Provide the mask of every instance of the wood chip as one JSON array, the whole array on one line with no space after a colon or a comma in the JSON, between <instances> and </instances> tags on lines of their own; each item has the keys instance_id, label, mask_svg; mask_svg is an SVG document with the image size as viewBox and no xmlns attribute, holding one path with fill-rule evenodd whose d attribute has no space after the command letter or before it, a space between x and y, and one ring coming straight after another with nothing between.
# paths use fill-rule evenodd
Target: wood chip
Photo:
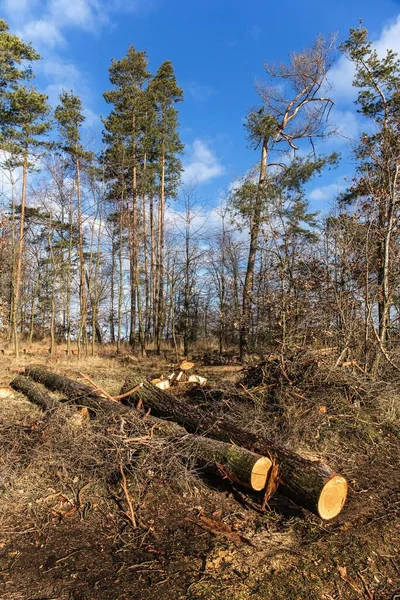
<instances>
[{"instance_id":1,"label":"wood chip","mask_svg":"<svg viewBox=\"0 0 400 600\"><path fill-rule=\"evenodd\" d=\"M4 386L0 387L0 399L11 399L15 398L15 394L13 390L10 386Z\"/></svg>"},{"instance_id":2,"label":"wood chip","mask_svg":"<svg viewBox=\"0 0 400 600\"><path fill-rule=\"evenodd\" d=\"M207 381L207 379L203 377L198 375L193 374L189 376L188 381L190 382L200 384L198 385L202 386L206 385Z\"/></svg>"}]
</instances>

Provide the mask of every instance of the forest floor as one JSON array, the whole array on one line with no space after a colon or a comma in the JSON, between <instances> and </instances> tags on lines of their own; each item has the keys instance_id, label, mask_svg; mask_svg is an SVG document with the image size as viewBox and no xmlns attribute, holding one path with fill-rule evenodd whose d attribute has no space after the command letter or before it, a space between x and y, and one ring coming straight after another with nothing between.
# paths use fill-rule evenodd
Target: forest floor
<instances>
[{"instance_id":1,"label":"forest floor","mask_svg":"<svg viewBox=\"0 0 400 600\"><path fill-rule=\"evenodd\" d=\"M184 466L179 456L163 444L150 441L140 454L137 473L133 472L128 483L138 525L134 530L126 518L123 495L101 471L110 450L91 428L74 428L67 413L43 423L43 415L19 394L13 399L0 400L0 594L1 600L249 600L253 598L269 600L324 600L353 599L386 600L400 598L400 381L372 382L357 370L331 368L325 359L312 361L305 352L302 360L285 365L284 377L270 370L263 381L251 388L238 385L244 375L236 365L206 367L196 361L195 372L208 378L207 388L180 393L180 397L218 415L227 414L244 428L263 434L308 456L318 455L349 480L350 492L345 508L335 520L324 522L276 494L265 513L255 511L228 482L206 479ZM131 360L104 350L102 355L81 360L60 356L51 360L38 345L17 361L8 355L0 355L0 386L9 384L15 375L10 368L38 363L77 380L83 372L112 394L118 393L127 375L158 376L169 373L175 361L170 357ZM201 516L221 522L241 536L236 543L202 528Z\"/></svg>"}]
</instances>

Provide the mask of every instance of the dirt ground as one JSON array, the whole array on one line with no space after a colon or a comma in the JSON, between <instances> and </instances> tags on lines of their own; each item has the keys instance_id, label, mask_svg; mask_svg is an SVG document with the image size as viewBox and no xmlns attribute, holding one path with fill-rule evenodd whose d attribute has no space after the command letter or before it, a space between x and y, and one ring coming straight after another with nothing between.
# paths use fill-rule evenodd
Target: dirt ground
<instances>
[{"instance_id":1,"label":"dirt ground","mask_svg":"<svg viewBox=\"0 0 400 600\"><path fill-rule=\"evenodd\" d=\"M253 598L269 600L328 600L349 599L390 600L400 596L400 436L397 413L400 403L399 384L369 383L352 374L343 380L330 375L311 384L296 383L290 396L260 387L252 391L236 386L243 375L237 365L205 367L199 362L196 372L208 378L208 390L186 395L188 400L216 414L229 414L242 426L271 437L303 453L321 456L349 480L350 494L344 510L334 521L324 522L276 494L267 511L261 512L227 481L210 480L182 467L178 456L170 458L169 449L160 444L139 455L141 477L132 476L128 484L138 523L135 529L126 517L126 507L119 486L102 477L102 462L107 460L108 445L100 448L96 431L91 438L71 429L71 441L60 440L58 421L43 423L44 416L20 395L0 402L0 598L4 600L249 600ZM0 356L0 385L8 385L15 375L10 369L27 364L41 364L75 379L86 373L111 394L117 394L126 376L135 372L147 377L168 373L174 361L168 357L133 360L108 353L80 361L61 352L52 360L36 347L16 361L6 354ZM238 534L236 542L204 529L203 516L226 525L229 530ZM70 460L77 451L80 455L73 464Z\"/></svg>"}]
</instances>

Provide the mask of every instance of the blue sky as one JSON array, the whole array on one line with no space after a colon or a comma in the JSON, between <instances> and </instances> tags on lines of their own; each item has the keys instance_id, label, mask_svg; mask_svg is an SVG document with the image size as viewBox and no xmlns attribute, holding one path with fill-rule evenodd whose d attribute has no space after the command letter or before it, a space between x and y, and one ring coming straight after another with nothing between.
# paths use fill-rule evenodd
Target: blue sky
<instances>
[{"instance_id":1,"label":"blue sky","mask_svg":"<svg viewBox=\"0 0 400 600\"><path fill-rule=\"evenodd\" d=\"M72 89L83 97L90 135L101 132L100 115L105 115L109 109L102 99L102 92L109 87L107 69L112 58L122 58L131 42L138 49L148 51L152 73L166 59L172 60L178 81L184 90L185 100L180 107L181 137L186 146L184 159L186 183L198 182L198 193L205 204L215 205L221 192L255 163L258 157L247 145L243 123L246 110L260 102L255 90L255 81L263 78L264 61L285 61L292 50L299 50L312 43L316 35L337 32L340 40L346 38L349 27L356 27L361 18L381 53L388 47L400 51L400 2L391 0L337 0L333 3L314 0L269 2L257 0L37 0L1 0L2 15L8 22L13 32L18 33L41 53L43 60L36 67L36 85L47 92L53 104L62 88ZM353 103L354 93L351 87L352 72L346 60L338 55L338 62L330 74L336 106L331 116L341 129L342 136L331 142L327 150L334 149L342 153L343 161L338 170L327 172L310 187L310 198L313 209L325 209L343 184L343 178L352 174L351 140L356 139L362 127Z\"/></svg>"}]
</instances>

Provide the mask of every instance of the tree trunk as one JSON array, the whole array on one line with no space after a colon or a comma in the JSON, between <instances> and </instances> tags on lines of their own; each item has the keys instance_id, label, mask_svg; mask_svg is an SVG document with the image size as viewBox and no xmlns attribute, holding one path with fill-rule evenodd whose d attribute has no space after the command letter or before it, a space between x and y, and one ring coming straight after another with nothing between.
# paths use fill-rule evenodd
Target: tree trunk
<instances>
[{"instance_id":1,"label":"tree trunk","mask_svg":"<svg viewBox=\"0 0 400 600\"><path fill-rule=\"evenodd\" d=\"M123 199L122 197L119 219L119 238L118 261L119 278L118 291L118 302L117 325L117 354L120 354L121 348L122 320L123 296L124 292L123 279L123 214L124 210Z\"/></svg>"},{"instance_id":2,"label":"tree trunk","mask_svg":"<svg viewBox=\"0 0 400 600\"><path fill-rule=\"evenodd\" d=\"M39 407L42 411L46 412L55 409L59 403L59 402L46 393L41 390L39 386L38 386L25 376L19 375L9 384L14 390L23 394L27 397L29 401Z\"/></svg>"},{"instance_id":3,"label":"tree trunk","mask_svg":"<svg viewBox=\"0 0 400 600\"><path fill-rule=\"evenodd\" d=\"M81 347L82 339L84 344L85 354L87 357L88 350L87 327L86 329L87 319L87 307L85 283L85 273L84 250L82 214L81 182L80 169L80 161L77 157L76 162L77 201L78 221L78 234L79 238L78 242L79 260L79 288L80 310L80 324L78 336L78 359L81 359Z\"/></svg>"},{"instance_id":4,"label":"tree trunk","mask_svg":"<svg viewBox=\"0 0 400 600\"><path fill-rule=\"evenodd\" d=\"M238 447L231 443L189 434L184 428L174 423L146 415L145 422L152 426L152 431L154 435L168 438L172 442L179 447L180 453L186 462L194 464L196 468L221 476L255 491L260 491L265 488L272 464L270 459L243 448ZM53 391L62 392L73 402L87 407L96 412L100 411L107 416L118 417L123 417L127 420L139 419L139 414L134 410L117 402L113 402L104 398L97 394L89 387L41 368L30 367L26 369L26 374L35 381L41 383ZM30 400L45 410L50 409L52 400L47 397L42 398L40 390L25 377L17 377L11 384L13 388L27 395ZM125 433L130 425L126 423Z\"/></svg>"},{"instance_id":5,"label":"tree trunk","mask_svg":"<svg viewBox=\"0 0 400 600\"><path fill-rule=\"evenodd\" d=\"M68 252L67 270L66 281L66 316L67 338L67 356L69 357L71 354L71 286L72 264L73 233L73 214L72 199L70 196L69 201L69 229Z\"/></svg>"},{"instance_id":6,"label":"tree trunk","mask_svg":"<svg viewBox=\"0 0 400 600\"><path fill-rule=\"evenodd\" d=\"M115 329L114 316L115 311L114 307L115 281L115 253L116 247L114 235L115 235L115 231L112 231L111 260L110 288L110 305L109 320L110 342L115 345Z\"/></svg>"},{"instance_id":7,"label":"tree trunk","mask_svg":"<svg viewBox=\"0 0 400 600\"><path fill-rule=\"evenodd\" d=\"M154 202L153 191L151 188L149 196L149 207L150 229L150 292L151 304L150 311L152 314L152 337L154 343L155 337L156 326L157 320L157 291L158 289L156 277L156 253L155 234L154 211ZM151 329L149 325L149 330Z\"/></svg>"},{"instance_id":8,"label":"tree trunk","mask_svg":"<svg viewBox=\"0 0 400 600\"><path fill-rule=\"evenodd\" d=\"M138 248L139 245L138 240L137 187L137 174L136 139L136 118L134 114L132 116L132 221L130 231L130 243L131 247L130 254L130 258L131 262L130 266L131 288L131 304L130 327L130 344L133 351L135 347L136 327L137 276Z\"/></svg>"},{"instance_id":9,"label":"tree trunk","mask_svg":"<svg viewBox=\"0 0 400 600\"><path fill-rule=\"evenodd\" d=\"M26 197L27 179L28 159L27 152L26 150L23 163L23 178L22 183L21 206L20 222L18 244L15 273L15 277L13 281L13 291L11 317L11 326L14 345L14 350L15 358L19 356L18 318L21 282L22 263L24 244L24 233L25 219Z\"/></svg>"},{"instance_id":10,"label":"tree trunk","mask_svg":"<svg viewBox=\"0 0 400 600\"><path fill-rule=\"evenodd\" d=\"M131 398L127 397L122 401L128 404L135 402L140 398L145 408L151 409L155 416L173 418L190 432L201 434L246 448L261 455L271 457L279 466L279 477L281 481L280 491L298 504L325 519L333 518L342 510L347 494L347 483L345 479L335 473L326 465L320 462L314 462L278 445L270 440L240 429L227 419L216 419L197 408L180 401L140 378L128 378L120 393L124 393L139 383L143 383L143 387Z\"/></svg>"},{"instance_id":11,"label":"tree trunk","mask_svg":"<svg viewBox=\"0 0 400 600\"><path fill-rule=\"evenodd\" d=\"M161 340L163 331L165 314L164 311L164 296L163 292L164 280L164 224L165 202L165 161L164 150L161 159L161 177L159 203L159 210L158 249L158 290L157 313L156 346L158 355L161 351Z\"/></svg>"},{"instance_id":12,"label":"tree trunk","mask_svg":"<svg viewBox=\"0 0 400 600\"><path fill-rule=\"evenodd\" d=\"M398 181L399 165L396 165L394 177L391 183L390 196L388 211L387 224L386 228L381 228L385 231L382 246L382 251L380 257L381 264L379 282L379 291L380 295L379 310L379 332L380 348L377 349L373 366L371 372L374 378L377 374L382 353L381 348L385 349L387 344L388 330L390 315L390 310L392 303L392 292L390 284L391 264L391 252L390 254L392 236L395 225L395 214L398 190Z\"/></svg>"},{"instance_id":13,"label":"tree trunk","mask_svg":"<svg viewBox=\"0 0 400 600\"><path fill-rule=\"evenodd\" d=\"M255 263L257 251L263 200L263 193L267 169L267 142L265 139L263 142L260 166L259 180L256 199L250 227L250 243L248 259L243 292L242 310L240 330L240 356L242 360L249 349L252 303L252 297Z\"/></svg>"}]
</instances>

